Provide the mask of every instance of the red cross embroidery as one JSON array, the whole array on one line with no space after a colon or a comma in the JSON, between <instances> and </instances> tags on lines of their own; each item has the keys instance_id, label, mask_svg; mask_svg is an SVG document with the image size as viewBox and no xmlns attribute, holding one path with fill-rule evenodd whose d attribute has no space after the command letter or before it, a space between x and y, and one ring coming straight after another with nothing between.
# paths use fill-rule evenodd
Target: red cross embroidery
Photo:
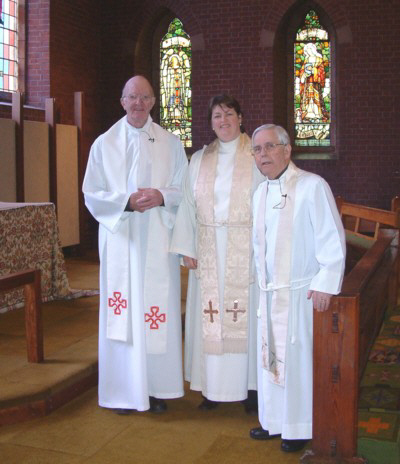
<instances>
[{"instance_id":1,"label":"red cross embroidery","mask_svg":"<svg viewBox=\"0 0 400 464\"><path fill-rule=\"evenodd\" d=\"M127 309L127 300L125 299L121 299L121 293L119 292L114 292L114 294L113 294L115 298L108 298L108 306L111 308L115 307L114 308L114 314L117 315L121 315L121 308Z\"/></svg>"},{"instance_id":2,"label":"red cross embroidery","mask_svg":"<svg viewBox=\"0 0 400 464\"><path fill-rule=\"evenodd\" d=\"M151 312L152 313L145 313L145 322L151 322L150 327L150 329L159 329L158 321L164 323L166 320L166 315L165 313L161 314L158 314L159 310L159 306L153 306L150 308Z\"/></svg>"}]
</instances>

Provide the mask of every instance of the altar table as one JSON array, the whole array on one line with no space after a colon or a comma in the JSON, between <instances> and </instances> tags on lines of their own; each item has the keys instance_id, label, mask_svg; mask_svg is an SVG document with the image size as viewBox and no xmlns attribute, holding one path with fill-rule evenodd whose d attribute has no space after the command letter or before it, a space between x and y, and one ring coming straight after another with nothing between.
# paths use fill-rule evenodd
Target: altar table
<instances>
[{"instance_id":1,"label":"altar table","mask_svg":"<svg viewBox=\"0 0 400 464\"><path fill-rule=\"evenodd\" d=\"M48 301L67 297L71 292L67 276L64 258L60 244L54 203L8 203L0 202L0 276L6 275L30 269L41 269L41 283L42 301ZM18 289L0 294L0 314L24 305L23 289Z\"/></svg>"}]
</instances>

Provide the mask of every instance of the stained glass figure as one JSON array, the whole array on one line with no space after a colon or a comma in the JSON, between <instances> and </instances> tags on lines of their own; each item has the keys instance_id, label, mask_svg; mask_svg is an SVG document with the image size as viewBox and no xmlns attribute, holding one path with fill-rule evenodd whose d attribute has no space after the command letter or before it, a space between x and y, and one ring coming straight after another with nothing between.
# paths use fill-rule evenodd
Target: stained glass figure
<instances>
[{"instance_id":1,"label":"stained glass figure","mask_svg":"<svg viewBox=\"0 0 400 464\"><path fill-rule=\"evenodd\" d=\"M11 92L16 92L18 88L18 51L17 47L18 43L17 36L18 17L17 19L18 9L18 0L0 0L2 4L2 8L0 8L0 16L2 20L2 24L0 24L0 91Z\"/></svg>"},{"instance_id":2,"label":"stained glass figure","mask_svg":"<svg viewBox=\"0 0 400 464\"><path fill-rule=\"evenodd\" d=\"M191 102L192 98L191 91L191 44L189 35L184 31L182 23L177 17L170 22L167 34L162 38L160 48L160 124L166 129L179 136L184 146L188 147L192 147L192 109Z\"/></svg>"},{"instance_id":3,"label":"stained glass figure","mask_svg":"<svg viewBox=\"0 0 400 464\"><path fill-rule=\"evenodd\" d=\"M319 18L314 10L310 10L306 16L303 26L297 32L294 44L294 80L295 84L294 99L295 145L300 146L330 146L331 140L331 45L327 31L320 26Z\"/></svg>"}]
</instances>

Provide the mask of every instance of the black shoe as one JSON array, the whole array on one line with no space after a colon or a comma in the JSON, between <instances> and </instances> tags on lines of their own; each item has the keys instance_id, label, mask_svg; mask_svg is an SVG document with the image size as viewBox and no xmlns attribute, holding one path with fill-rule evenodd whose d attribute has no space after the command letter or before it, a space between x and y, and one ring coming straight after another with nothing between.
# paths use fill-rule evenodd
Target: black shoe
<instances>
[{"instance_id":1,"label":"black shoe","mask_svg":"<svg viewBox=\"0 0 400 464\"><path fill-rule=\"evenodd\" d=\"M116 408L112 410L117 414L122 415L128 415L132 413L134 411L131 409Z\"/></svg>"},{"instance_id":2,"label":"black shoe","mask_svg":"<svg viewBox=\"0 0 400 464\"><path fill-rule=\"evenodd\" d=\"M299 451L304 448L304 447L308 441L307 439L291 439L293 440L286 439L282 439L281 446L281 450L285 452L294 452Z\"/></svg>"},{"instance_id":3,"label":"black shoe","mask_svg":"<svg viewBox=\"0 0 400 464\"><path fill-rule=\"evenodd\" d=\"M268 431L263 429L262 427L257 427L250 430L250 436L252 439L259 440L267 440L272 439L280 435L270 435Z\"/></svg>"},{"instance_id":4,"label":"black shoe","mask_svg":"<svg viewBox=\"0 0 400 464\"><path fill-rule=\"evenodd\" d=\"M211 400L209 400L206 398L204 398L204 399L200 405L197 407L201 410L211 410L217 408L219 403Z\"/></svg>"},{"instance_id":5,"label":"black shoe","mask_svg":"<svg viewBox=\"0 0 400 464\"><path fill-rule=\"evenodd\" d=\"M150 405L150 411L154 413L161 413L167 410L167 406L166 402L162 399L159 399L151 396L149 397Z\"/></svg>"}]
</instances>

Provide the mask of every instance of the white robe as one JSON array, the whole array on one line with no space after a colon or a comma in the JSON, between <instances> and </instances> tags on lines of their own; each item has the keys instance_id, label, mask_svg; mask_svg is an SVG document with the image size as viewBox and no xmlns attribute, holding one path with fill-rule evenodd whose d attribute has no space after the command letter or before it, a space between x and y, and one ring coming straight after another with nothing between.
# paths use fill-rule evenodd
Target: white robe
<instances>
[{"instance_id":1,"label":"white robe","mask_svg":"<svg viewBox=\"0 0 400 464\"><path fill-rule=\"evenodd\" d=\"M307 300L307 290L312 290L334 294L340 293L345 264L345 236L341 220L331 191L325 180L314 174L300 170L296 188L293 224L292 243L291 282L311 276L311 283L303 288L291 290L286 348L285 371L285 387L273 383L269 380L268 371L262 367L261 344L261 319L258 319L257 354L259 417L262 427L272 435L281 434L283 439L308 439L312 437L313 321L313 309L312 300ZM282 193L285 194L285 172L279 180L269 181L265 215L266 227L266 272L267 282L271 282L274 266L276 242L281 238L277 236L279 217L281 209L273 208L277 205L282 205ZM253 199L253 216L257 216L263 184L258 187ZM259 246L254 239L254 252L258 272L259 263L263 261L259 254ZM272 292L267 292L267 309L271 306Z\"/></svg>"},{"instance_id":2,"label":"white robe","mask_svg":"<svg viewBox=\"0 0 400 464\"><path fill-rule=\"evenodd\" d=\"M193 270L189 271L185 327L185 353L184 370L185 380L190 381L190 389L197 391L201 391L204 396L213 401L240 401L246 399L248 395L248 390L256 390L257 386L256 373L256 310L259 298L258 287L255 281L255 267L252 260L250 271L253 283L249 284L248 339L248 353L226 353L222 355L203 354L202 343L202 326L201 283ZM197 259L196 207L194 193L204 148L192 156L185 182L183 199L178 212L170 251ZM220 143L214 192L214 215L216 221L221 222L228 218L231 187L235 153L239 139L226 143ZM226 226L216 227L217 268L220 300L219 307L223 307L225 261L227 240L227 230ZM252 192L265 179L254 166Z\"/></svg>"},{"instance_id":3,"label":"white robe","mask_svg":"<svg viewBox=\"0 0 400 464\"><path fill-rule=\"evenodd\" d=\"M181 199L181 184L187 165L187 158L179 139L151 121L150 116L143 129L136 129L128 123L125 116L95 141L91 149L83 186L86 206L99 223L100 289L99 334L99 404L104 407L143 410L149 409L149 396L161 398L175 398L183 395L180 278L179 259L168 251L177 209ZM107 339L107 242L112 235L119 235L123 221L129 221L128 235L129 259L129 282L133 308L128 318L128 342ZM146 349L144 313L149 309L144 307L144 275L147 262L158 258L154 254L154 243L148 243L148 235L157 223L157 238L166 244L168 275L154 275L153 279L160 279L168 285L167 350L164 354L147 354ZM125 211L132 185L139 187L152 187L160 190L164 199L164 206L154 208L143 213ZM104 149L114 145L118 146L118 157L110 150ZM152 176L162 180L153 185Z\"/></svg>"}]
</instances>

